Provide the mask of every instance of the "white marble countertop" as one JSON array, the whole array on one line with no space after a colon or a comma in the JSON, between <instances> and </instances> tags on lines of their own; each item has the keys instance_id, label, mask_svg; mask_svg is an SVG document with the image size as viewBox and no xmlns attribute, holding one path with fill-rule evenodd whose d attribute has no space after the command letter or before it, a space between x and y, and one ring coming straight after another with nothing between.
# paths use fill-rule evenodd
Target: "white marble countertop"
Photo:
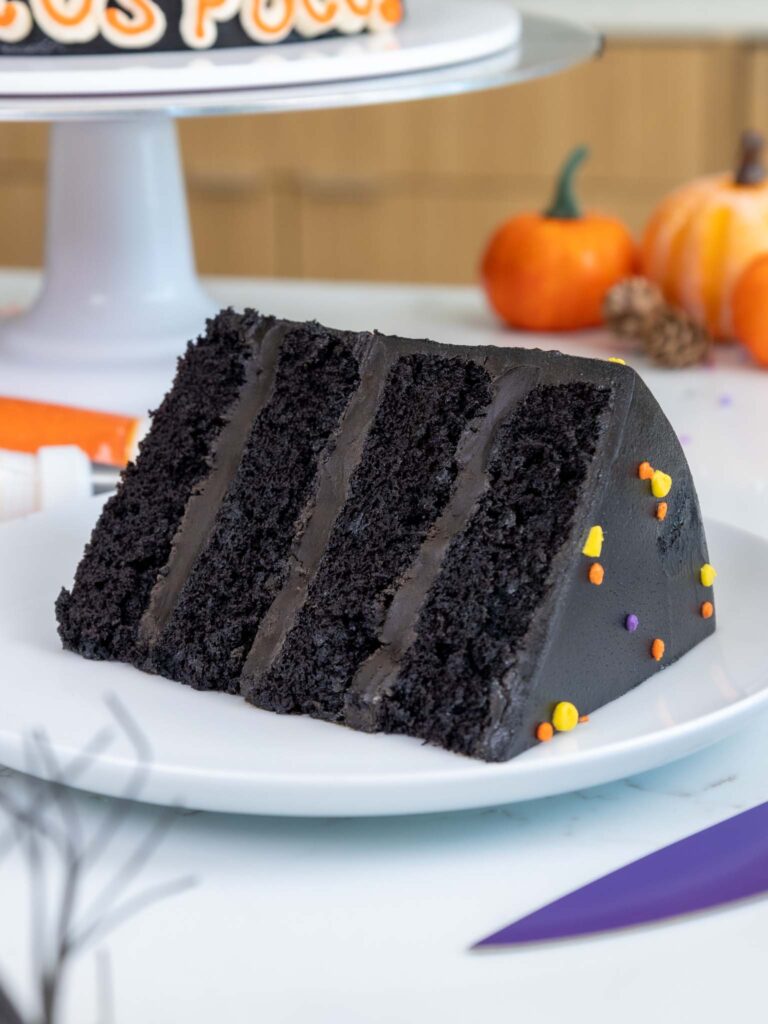
<instances>
[{"instance_id":1,"label":"white marble countertop","mask_svg":"<svg viewBox=\"0 0 768 1024\"><path fill-rule=\"evenodd\" d=\"M727 4L721 0L519 0L518 6L525 11L568 18L588 24L609 36L668 37L708 38L713 37L736 38L765 38L768 34L768 9L762 0L731 0Z\"/></svg>"},{"instance_id":2,"label":"white marble countertop","mask_svg":"<svg viewBox=\"0 0 768 1024\"><path fill-rule=\"evenodd\" d=\"M581 884L676 839L768 799L768 720L763 716L754 726L694 757L645 775L568 796L474 813L382 820L282 820L191 814L179 818L143 876L150 885L189 872L199 880L194 889L148 909L110 939L116 1023L187 1024L409 1024L413 1022L567 1018L575 1024L646 1024L648 1019L717 1024L729 1016L753 1015L764 998L764 937L768 928L768 900L758 900L663 926L531 949L481 954L467 952L471 942ZM687 445L705 511L768 535L768 375L750 367L737 351L720 350L715 367L668 373L650 368L598 331L565 338L513 336L494 324L475 289L219 280L210 285L221 302L256 305L277 313L455 341L538 344L586 354L623 355L640 368ZM21 861L13 854L0 861L0 977L21 993L28 981L27 895ZM62 1024L95 1020L93 959L84 955L73 972ZM121 375L99 401L138 411L165 388L159 374L148 379ZM62 379L9 366L0 359L0 391L62 398ZM129 804L113 855L115 862L159 811ZM0 303L28 300L36 280L25 273L1 275ZM109 801L76 797L87 818L104 814ZM79 395L69 378L67 396L84 399L90 384L83 378Z\"/></svg>"}]
</instances>

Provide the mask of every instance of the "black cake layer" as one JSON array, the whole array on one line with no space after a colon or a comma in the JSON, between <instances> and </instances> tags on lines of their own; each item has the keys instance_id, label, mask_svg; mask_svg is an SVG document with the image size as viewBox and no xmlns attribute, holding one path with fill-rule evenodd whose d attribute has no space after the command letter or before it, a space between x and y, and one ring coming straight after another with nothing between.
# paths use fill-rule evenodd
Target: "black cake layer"
<instances>
[{"instance_id":1,"label":"black cake layer","mask_svg":"<svg viewBox=\"0 0 768 1024\"><path fill-rule=\"evenodd\" d=\"M449 499L458 469L454 456L461 434L490 400L488 375L477 364L414 353L399 359L390 373L358 467L352 479L349 496L340 512L320 567L292 631L288 634L276 662L249 687L249 698L261 707L284 712L303 713L338 720L342 717L345 693L358 665L376 649L381 627L401 574L406 570L429 529ZM326 683L319 689L318 678Z\"/></svg>"},{"instance_id":2,"label":"black cake layer","mask_svg":"<svg viewBox=\"0 0 768 1024\"><path fill-rule=\"evenodd\" d=\"M555 584L550 572L552 559L570 530L601 432L600 423L610 400L610 389L584 383L536 386L500 425L488 466L488 484L466 529L454 538L446 554L441 574L420 613L415 641L404 657L377 727L384 731L417 735L446 748L467 754L482 747L497 710L493 705L502 693L511 710L509 730L519 732L530 683L530 664L525 664L523 642L545 592Z\"/></svg>"},{"instance_id":3,"label":"black cake layer","mask_svg":"<svg viewBox=\"0 0 768 1024\"><path fill-rule=\"evenodd\" d=\"M236 690L243 663L264 614L285 582L288 570L287 558L298 519L309 498L318 469L346 405L359 380L357 361L349 344L317 327L300 327L271 339L279 353L263 408L256 413L236 471L203 547L151 651L149 665L154 670L200 688ZM150 620L148 629L158 631L157 623Z\"/></svg>"},{"instance_id":4,"label":"black cake layer","mask_svg":"<svg viewBox=\"0 0 768 1024\"><path fill-rule=\"evenodd\" d=\"M629 367L535 351L447 346L370 334L353 334L230 311L220 315L187 354L138 458L99 521L70 593L62 592L57 608L64 646L88 657L124 660L199 688L240 692L252 703L282 713L305 713L364 730L403 733L485 760L505 760L535 743L538 728L564 700L586 715L674 661L711 632L715 622L700 611L712 592L699 581L708 556L695 491L680 444L651 395ZM647 460L672 478L664 515L638 465ZM583 553L585 540L597 524L605 536L599 555Z\"/></svg>"},{"instance_id":5,"label":"black cake layer","mask_svg":"<svg viewBox=\"0 0 768 1024\"><path fill-rule=\"evenodd\" d=\"M263 321L257 314L241 317L225 313L209 324L208 332L181 358L173 387L153 417L151 431L141 445L140 460L126 469L116 495L107 503L78 569L72 593L63 592L57 604L58 627L65 646L89 658L135 661L138 627L157 579L170 554L171 545L194 485L207 475L212 447L245 380L246 364L252 355L251 338Z\"/></svg>"}]
</instances>

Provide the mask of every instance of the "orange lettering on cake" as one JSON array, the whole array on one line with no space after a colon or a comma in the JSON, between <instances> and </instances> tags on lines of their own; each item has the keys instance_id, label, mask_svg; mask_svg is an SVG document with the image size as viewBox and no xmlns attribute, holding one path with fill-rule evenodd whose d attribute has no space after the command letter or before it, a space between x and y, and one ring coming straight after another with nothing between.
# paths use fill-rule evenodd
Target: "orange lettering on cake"
<instances>
[{"instance_id":1,"label":"orange lettering on cake","mask_svg":"<svg viewBox=\"0 0 768 1024\"><path fill-rule=\"evenodd\" d=\"M362 0L362 2L358 2L358 0L346 0L348 6L354 14L363 17L370 16L373 11L373 6L374 0Z\"/></svg>"},{"instance_id":2,"label":"orange lettering on cake","mask_svg":"<svg viewBox=\"0 0 768 1024\"><path fill-rule=\"evenodd\" d=\"M18 15L17 9L15 4L5 2L0 10L0 28L7 28L14 24Z\"/></svg>"},{"instance_id":3,"label":"orange lettering on cake","mask_svg":"<svg viewBox=\"0 0 768 1024\"><path fill-rule=\"evenodd\" d=\"M206 37L206 22L211 13L225 6L227 0L198 0L197 9L197 18L195 28L195 32L196 38L202 42Z\"/></svg>"},{"instance_id":4,"label":"orange lettering on cake","mask_svg":"<svg viewBox=\"0 0 768 1024\"><path fill-rule=\"evenodd\" d=\"M64 44L89 42L98 35L107 0L29 0L32 16L39 27L49 38Z\"/></svg>"},{"instance_id":5,"label":"orange lettering on cake","mask_svg":"<svg viewBox=\"0 0 768 1024\"><path fill-rule=\"evenodd\" d=\"M334 0L330 0L325 6L324 11L319 11L315 4L315 0L303 0L304 5L308 13L318 24L327 25L337 17L338 13L338 5Z\"/></svg>"},{"instance_id":6,"label":"orange lettering on cake","mask_svg":"<svg viewBox=\"0 0 768 1024\"><path fill-rule=\"evenodd\" d=\"M48 0L41 0L42 6L48 16L57 24L69 28L79 26L91 16L93 5L93 0L83 0L79 8L74 9L73 13L70 13L74 5L72 0L63 0L58 4Z\"/></svg>"},{"instance_id":7,"label":"orange lettering on cake","mask_svg":"<svg viewBox=\"0 0 768 1024\"><path fill-rule=\"evenodd\" d=\"M392 24L397 24L403 19L403 9L401 0L383 0L380 9L381 16L388 22Z\"/></svg>"},{"instance_id":8,"label":"orange lettering on cake","mask_svg":"<svg viewBox=\"0 0 768 1024\"><path fill-rule=\"evenodd\" d=\"M33 25L32 15L29 8L23 3L16 0L0 0L0 41L7 42L19 42L28 36L32 29Z\"/></svg>"},{"instance_id":9,"label":"orange lettering on cake","mask_svg":"<svg viewBox=\"0 0 768 1024\"><path fill-rule=\"evenodd\" d=\"M217 23L231 19L236 15L240 7L240 0L182 0L182 11L179 28L183 40L190 48L203 49L216 45L218 33Z\"/></svg>"},{"instance_id":10,"label":"orange lettering on cake","mask_svg":"<svg viewBox=\"0 0 768 1024\"><path fill-rule=\"evenodd\" d=\"M294 0L289 0L285 3L283 17L278 21L270 21L264 18L262 12L263 0L252 0L251 5L251 16L255 25L259 30L267 35L280 35L291 25L294 15Z\"/></svg>"},{"instance_id":11,"label":"orange lettering on cake","mask_svg":"<svg viewBox=\"0 0 768 1024\"><path fill-rule=\"evenodd\" d=\"M133 12L129 13L119 8L113 7L108 7L105 12L105 17L111 28L118 32L131 36L150 32L155 26L157 19L154 7L144 0L132 0Z\"/></svg>"},{"instance_id":12,"label":"orange lettering on cake","mask_svg":"<svg viewBox=\"0 0 768 1024\"><path fill-rule=\"evenodd\" d=\"M163 11L154 0L120 0L122 7L108 7L104 10L102 24L102 34L113 45L119 48L132 49L146 48L155 44L165 33L167 22Z\"/></svg>"}]
</instances>

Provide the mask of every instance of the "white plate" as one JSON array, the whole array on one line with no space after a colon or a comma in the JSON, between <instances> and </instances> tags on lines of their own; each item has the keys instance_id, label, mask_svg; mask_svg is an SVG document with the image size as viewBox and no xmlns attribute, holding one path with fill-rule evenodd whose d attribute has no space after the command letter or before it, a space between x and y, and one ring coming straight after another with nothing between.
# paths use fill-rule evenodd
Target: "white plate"
<instances>
[{"instance_id":1,"label":"white plate","mask_svg":"<svg viewBox=\"0 0 768 1024\"><path fill-rule=\"evenodd\" d=\"M405 22L394 32L308 41L275 46L235 47L222 50L68 56L3 56L0 62L0 97L78 95L116 96L306 85L423 71L488 57L514 46L521 32L521 17L508 0L411 0Z\"/></svg>"},{"instance_id":2,"label":"white plate","mask_svg":"<svg viewBox=\"0 0 768 1024\"><path fill-rule=\"evenodd\" d=\"M52 606L61 585L69 583L100 506L96 501L1 527L0 531L0 762L21 770L29 768L24 745L34 730L44 730L60 763L70 759L111 720L105 700L114 695L140 726L154 753L140 799L215 811L298 816L356 816L405 814L473 808L548 796L606 782L665 764L708 745L748 723L759 708L768 706L768 631L765 627L765 590L768 577L768 541L713 521L707 526L713 561L720 569L717 591L719 631L676 664L593 716L591 723L502 765L486 765L401 737L371 736L307 718L283 717L255 709L234 696L199 692L118 664L89 662L59 648ZM137 761L128 743L119 736L76 782L80 787L111 796L122 795Z\"/></svg>"}]
</instances>

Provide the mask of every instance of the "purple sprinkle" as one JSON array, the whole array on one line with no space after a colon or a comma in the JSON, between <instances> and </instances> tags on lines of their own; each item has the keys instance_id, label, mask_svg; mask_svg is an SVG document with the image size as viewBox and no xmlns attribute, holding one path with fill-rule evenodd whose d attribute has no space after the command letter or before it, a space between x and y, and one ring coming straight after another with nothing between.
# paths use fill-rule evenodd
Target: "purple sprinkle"
<instances>
[{"instance_id":1,"label":"purple sprinkle","mask_svg":"<svg viewBox=\"0 0 768 1024\"><path fill-rule=\"evenodd\" d=\"M728 407L733 405L733 397L728 394L722 394L719 398L719 405L722 407Z\"/></svg>"},{"instance_id":2,"label":"purple sprinkle","mask_svg":"<svg viewBox=\"0 0 768 1024\"><path fill-rule=\"evenodd\" d=\"M692 443L692 439L691 435L687 434L680 434L678 438L681 445L686 447Z\"/></svg>"},{"instance_id":3,"label":"purple sprinkle","mask_svg":"<svg viewBox=\"0 0 768 1024\"><path fill-rule=\"evenodd\" d=\"M625 624L627 630L632 633L636 632L639 626L639 619L635 614L631 614L627 616Z\"/></svg>"}]
</instances>

